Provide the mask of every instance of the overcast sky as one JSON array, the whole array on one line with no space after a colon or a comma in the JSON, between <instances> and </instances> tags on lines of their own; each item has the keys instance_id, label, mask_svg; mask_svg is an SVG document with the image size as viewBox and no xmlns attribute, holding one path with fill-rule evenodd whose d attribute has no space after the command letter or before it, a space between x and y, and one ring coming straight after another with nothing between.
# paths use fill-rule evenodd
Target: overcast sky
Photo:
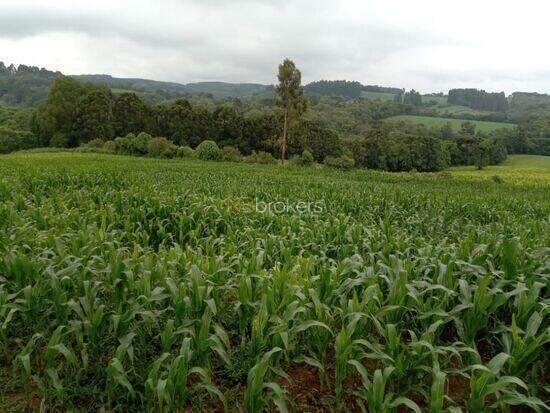
<instances>
[{"instance_id":1,"label":"overcast sky","mask_svg":"<svg viewBox=\"0 0 550 413\"><path fill-rule=\"evenodd\" d=\"M277 65L285 56L293 59L302 71L304 83L321 79L357 80L363 83L419 89L424 92L446 91L452 87L477 87L492 91L531 91L550 92L550 23L550 2L543 0L501 1L485 0L439 1L383 0L332 1L326 0L154 0L96 1L50 0L46 1L0 0L0 61L42 66L69 74L102 73L120 77L139 77L183 83L210 80L274 83Z\"/></svg>"}]
</instances>

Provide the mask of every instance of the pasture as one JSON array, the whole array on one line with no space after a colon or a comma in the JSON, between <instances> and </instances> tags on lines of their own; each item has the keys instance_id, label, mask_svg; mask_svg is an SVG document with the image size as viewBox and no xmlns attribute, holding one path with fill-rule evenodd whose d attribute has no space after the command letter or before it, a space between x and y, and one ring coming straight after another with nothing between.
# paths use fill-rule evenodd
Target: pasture
<instances>
[{"instance_id":1,"label":"pasture","mask_svg":"<svg viewBox=\"0 0 550 413\"><path fill-rule=\"evenodd\" d=\"M362 93L361 91L361 96L371 100L389 101L393 101L395 96L395 94L391 93L379 92L367 91L363 91Z\"/></svg>"},{"instance_id":2,"label":"pasture","mask_svg":"<svg viewBox=\"0 0 550 413\"><path fill-rule=\"evenodd\" d=\"M449 121L454 131L460 131L461 124L467 120L449 118L429 117L425 116L405 115L400 115L387 118L385 121L392 122L398 121L396 122L404 121L418 124L422 124L427 127L434 127L439 128L446 125ZM512 128L516 125L509 123L482 121L469 121L476 125L476 131L486 132L486 133L503 128Z\"/></svg>"}]
</instances>

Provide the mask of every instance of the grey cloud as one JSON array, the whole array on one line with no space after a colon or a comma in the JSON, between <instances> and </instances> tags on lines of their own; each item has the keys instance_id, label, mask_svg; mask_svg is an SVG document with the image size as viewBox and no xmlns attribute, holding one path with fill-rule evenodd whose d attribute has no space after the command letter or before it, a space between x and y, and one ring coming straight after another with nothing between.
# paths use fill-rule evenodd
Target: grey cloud
<instances>
[{"instance_id":1,"label":"grey cloud","mask_svg":"<svg viewBox=\"0 0 550 413\"><path fill-rule=\"evenodd\" d=\"M50 67L66 72L65 65L79 72L102 72L135 77L153 76L158 79L184 82L206 80L273 82L277 64L285 57L293 58L301 69L305 81L347 78L364 82L437 91L459 84L468 84L500 90L508 87L505 83L530 85L539 82L542 88L550 88L544 68L549 59L541 58L529 65L528 59L535 58L523 50L523 58L530 69L520 71L502 58L505 53L514 54L501 45L512 45L516 52L521 52L521 42L515 42L512 35L493 45L483 31L467 24L468 15L459 8L449 11L430 0L423 7L399 0L372 0L339 2L330 0L259 1L247 0L167 0L156 2L141 0L113 2L98 0L93 4L57 0L39 5L23 0L3 0L0 6L0 43L8 46L12 56L1 56L5 60ZM59 34L51 44L52 57L33 62L18 60L20 45L32 49L34 43L52 34ZM73 42L79 51L79 63L67 62L72 57L53 52L64 47L67 42ZM500 29L505 23L493 24L499 35L507 35ZM429 12L441 14L432 17Z\"/></svg>"}]
</instances>

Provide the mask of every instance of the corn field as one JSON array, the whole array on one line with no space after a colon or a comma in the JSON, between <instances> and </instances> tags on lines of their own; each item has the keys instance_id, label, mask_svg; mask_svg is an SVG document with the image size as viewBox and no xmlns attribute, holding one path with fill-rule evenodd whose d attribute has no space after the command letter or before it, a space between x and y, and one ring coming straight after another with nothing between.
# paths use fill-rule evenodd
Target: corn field
<instances>
[{"instance_id":1,"label":"corn field","mask_svg":"<svg viewBox=\"0 0 550 413\"><path fill-rule=\"evenodd\" d=\"M526 180L512 173L500 183L482 175L424 174L394 174L366 171L346 173L322 169L183 161L167 161L78 153L31 153L0 157L0 406L2 411L56 411L169 412L196 411L261 412L265 411L388 412L492 412L549 411L550 402L550 180ZM320 211L276 213L257 210L257 203L279 201L292 205L302 202L320 202Z\"/></svg>"}]
</instances>

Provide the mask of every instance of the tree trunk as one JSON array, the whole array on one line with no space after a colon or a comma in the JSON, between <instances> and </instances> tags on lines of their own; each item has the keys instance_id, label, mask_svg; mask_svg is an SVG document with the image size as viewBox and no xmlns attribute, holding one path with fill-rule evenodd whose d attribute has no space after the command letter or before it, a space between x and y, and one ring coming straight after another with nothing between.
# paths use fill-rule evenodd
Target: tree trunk
<instances>
[{"instance_id":1,"label":"tree trunk","mask_svg":"<svg viewBox=\"0 0 550 413\"><path fill-rule=\"evenodd\" d=\"M281 163L284 164L286 148L286 141L288 122L288 109L285 109L284 116L284 121L283 132L281 138L280 146L281 154Z\"/></svg>"}]
</instances>

